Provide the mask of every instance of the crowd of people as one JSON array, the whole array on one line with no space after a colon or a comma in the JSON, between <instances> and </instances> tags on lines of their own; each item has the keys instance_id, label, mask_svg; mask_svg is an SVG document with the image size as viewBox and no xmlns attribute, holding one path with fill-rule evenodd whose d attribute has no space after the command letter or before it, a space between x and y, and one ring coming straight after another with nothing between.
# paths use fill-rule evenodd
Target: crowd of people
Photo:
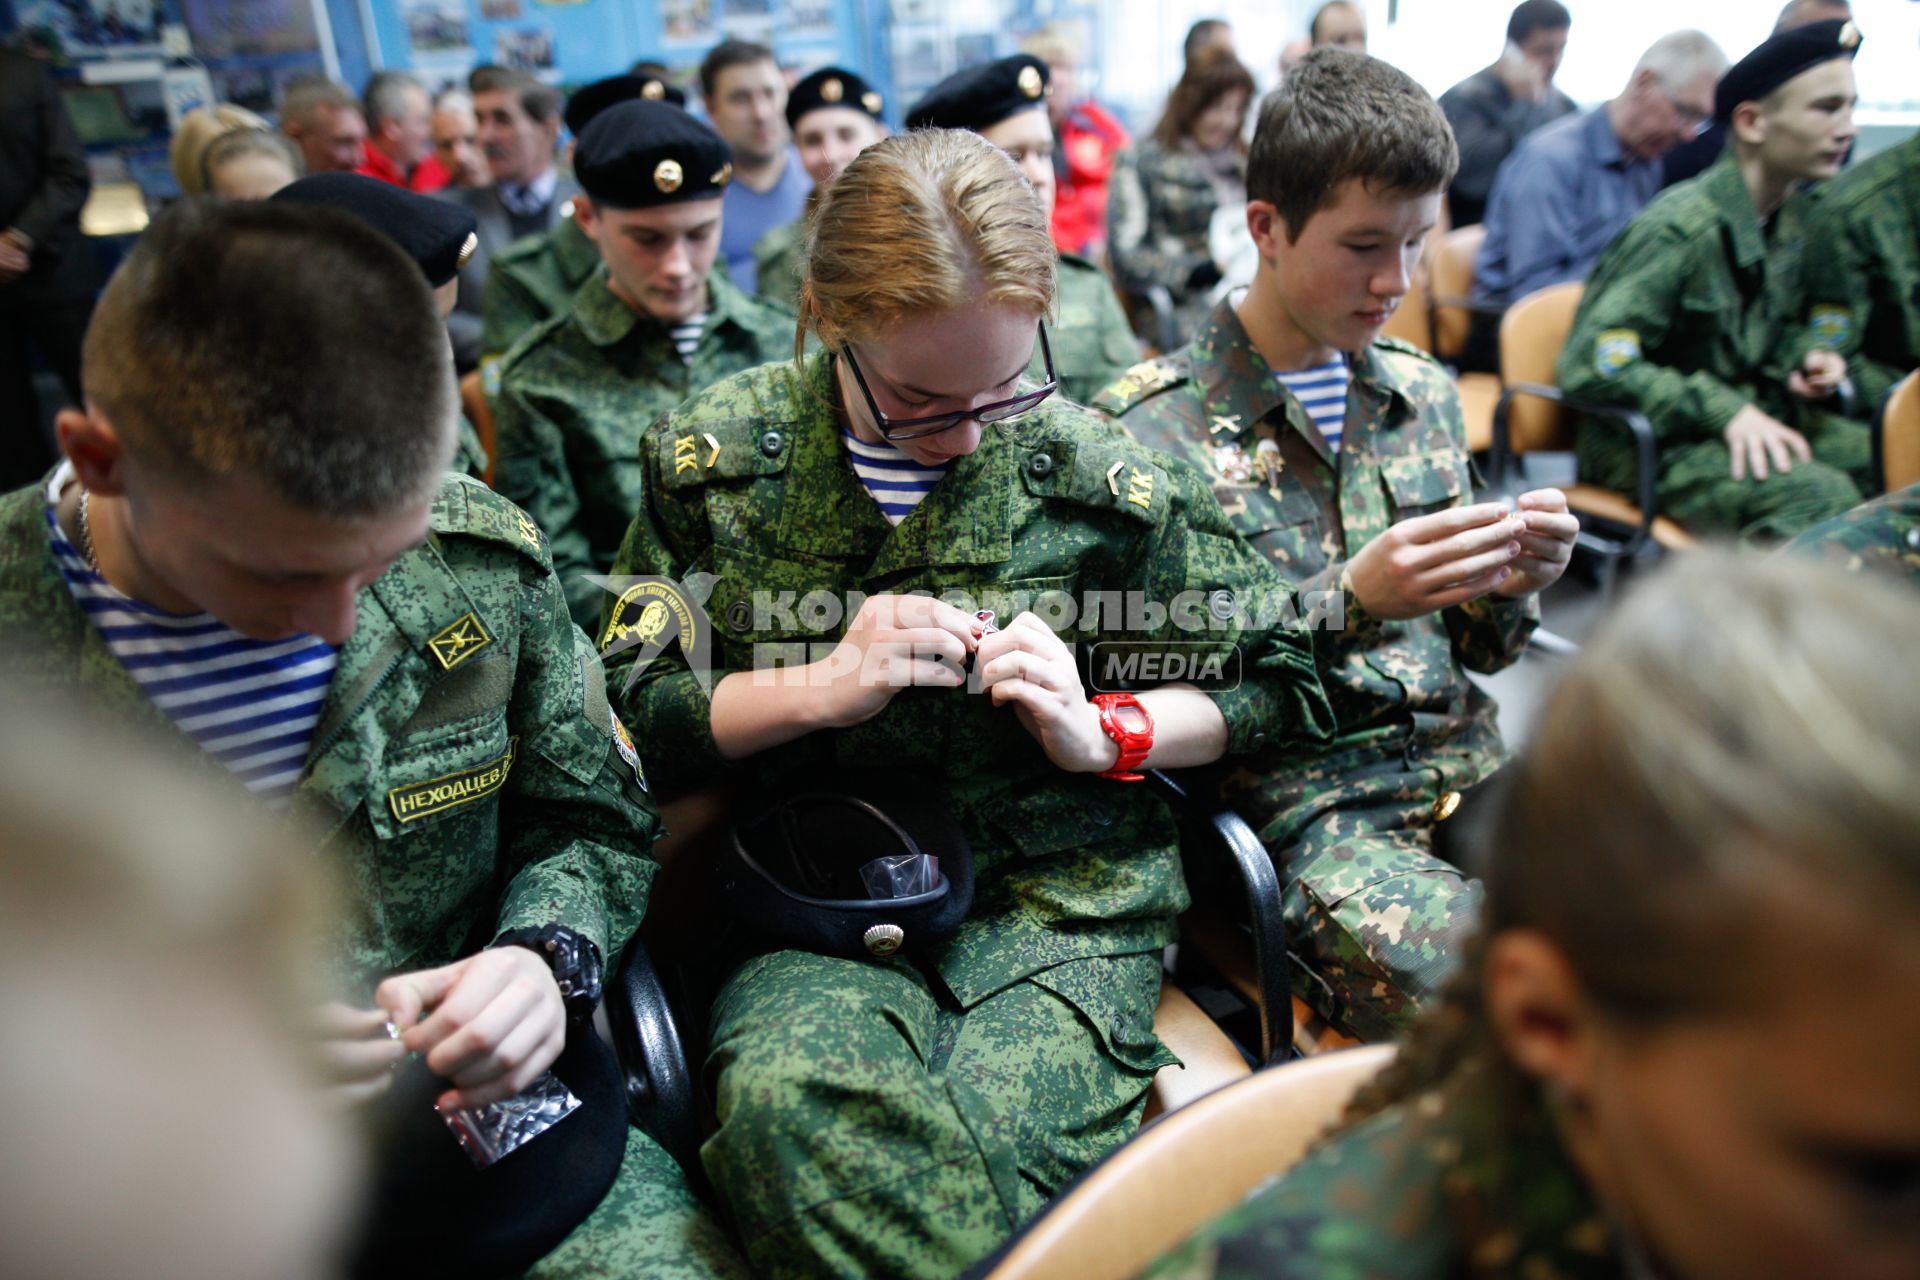
<instances>
[{"instance_id":1,"label":"crowd of people","mask_svg":"<svg viewBox=\"0 0 1920 1280\"><path fill-rule=\"evenodd\" d=\"M124 1273L120 1237L95 1231L69 1153L125 1144L111 1186L155 1210L159 1269L192 1274L955 1277L975 1267L1139 1128L1156 1073L1178 1061L1154 1030L1166 955L1189 903L1178 813L1145 771L1181 770L1191 796L1244 817L1279 869L1292 999L1322 1045L1392 1041L1400 1053L1308 1160L1153 1265L1168 1276L1909 1276L1920 1272L1919 790L1920 485L1880 495L1869 424L1920 363L1920 137L1851 164L1857 27L1843 2L1799 0L1737 61L1691 29L1653 40L1613 99L1584 112L1553 84L1574 24L1560 0L1522 0L1497 61L1437 98L1367 49L1365 9L1329 0L1263 100L1223 21L1196 23L1160 121L1139 139L1077 89L1076 49L1054 31L897 104L847 66L789 76L766 45L726 39L684 84L658 62L566 92L518 70L485 66L437 96L408 72L293 83L274 122L226 103L188 114L171 146L179 188L100 290L77 250L85 165L44 70L0 53L0 105L35 128L0 134L0 375L9 406L1 532L0 885L0 1067L46 1170L0 1176L0 1273ZM1658 511L1727 546L1676 554L1612 612L1516 752L1478 676L1521 661L1584 534L1562 488L1483 486L1452 366L1385 331L1441 235L1481 223L1468 362L1499 370L1500 314L1544 290L1584 284L1556 376L1575 404L1637 411L1654 436ZM693 922L678 994L708 1115L695 1169L628 1113L624 1067L594 1021L615 971L665 911ZM1581 479L1634 493L1639 454L1599 418L1578 432ZM660 854L666 804L716 805L728 848ZM67 387L46 457L24 349L31 339ZM109 1082L104 1056L140 1058L143 1081Z\"/></svg>"}]
</instances>

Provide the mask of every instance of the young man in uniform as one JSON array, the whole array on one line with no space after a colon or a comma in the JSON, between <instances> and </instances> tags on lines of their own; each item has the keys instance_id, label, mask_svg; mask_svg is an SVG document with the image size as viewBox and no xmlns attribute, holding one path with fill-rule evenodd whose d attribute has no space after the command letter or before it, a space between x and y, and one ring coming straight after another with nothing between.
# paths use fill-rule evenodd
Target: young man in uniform
<instances>
[{"instance_id":1,"label":"young man in uniform","mask_svg":"<svg viewBox=\"0 0 1920 1280\"><path fill-rule=\"evenodd\" d=\"M1046 63L1029 54L1019 54L963 70L940 82L907 112L908 128L953 128L973 131L1011 154L1051 220L1055 197L1054 138L1046 106L1051 74ZM1047 327L1062 393L1084 404L1136 360L1140 351L1110 281L1098 266L1073 254L1060 254L1057 313ZM1037 381L1045 377L1038 351L1026 376Z\"/></svg>"},{"instance_id":2,"label":"young man in uniform","mask_svg":"<svg viewBox=\"0 0 1920 1280\"><path fill-rule=\"evenodd\" d=\"M489 369L524 335L546 319L566 311L574 294L601 263L599 252L580 227L577 215L562 218L552 229L517 241L494 257L483 293L482 367ZM572 147L596 114L620 102L641 99L685 105L685 94L658 77L627 74L585 85L568 99L563 118L574 142L568 145L567 167L572 168Z\"/></svg>"},{"instance_id":3,"label":"young man in uniform","mask_svg":"<svg viewBox=\"0 0 1920 1280\"><path fill-rule=\"evenodd\" d=\"M1730 150L1703 175L1664 194L1633 220L1597 261L1557 368L1559 385L1573 398L1634 409L1648 417L1658 442L1656 489L1659 512L1697 531L1731 533L1762 541L1782 540L1855 505L1870 485L1870 439L1865 425L1839 416L1836 394L1846 376L1845 360L1808 339L1800 269L1806 241L1803 199L1793 194L1797 184L1837 174L1854 139L1852 61L1861 37L1849 22L1825 21L1773 35L1728 71L1716 91L1716 115L1729 130ZM1595 420L1579 431L1582 478L1632 493L1638 469L1631 438L1615 424Z\"/></svg>"},{"instance_id":4,"label":"young man in uniform","mask_svg":"<svg viewBox=\"0 0 1920 1280\"><path fill-rule=\"evenodd\" d=\"M1540 616L1535 596L1563 572L1578 527L1558 490L1540 489L1509 503L1473 501L1464 423L1448 373L1420 350L1378 335L1402 297L1457 157L1446 121L1422 88L1386 63L1342 50L1314 50L1263 108L1249 159L1249 226L1261 258L1251 287L1237 303L1230 295L1186 349L1133 369L1095 400L1141 441L1189 460L1206 473L1234 525L1312 600L1334 601L1329 617L1316 618L1316 657L1340 727L1331 743L1260 756L1229 777L1227 788L1282 867L1297 994L1337 1028L1368 1039L1394 1036L1451 971L1474 924L1479 887L1432 853L1433 831L1505 757L1492 702L1466 675L1496 671L1517 660Z\"/></svg>"},{"instance_id":5,"label":"young man in uniform","mask_svg":"<svg viewBox=\"0 0 1920 1280\"><path fill-rule=\"evenodd\" d=\"M612 106L589 123L575 148L577 218L605 264L577 292L568 311L536 328L503 360L496 409L499 448L496 487L526 508L546 534L574 617L590 629L598 623L602 591L586 575L606 572L641 501L640 436L660 413L731 373L793 356L794 320L789 311L747 296L713 268L722 232L722 197L733 168L726 145L713 130L670 103L642 100Z\"/></svg>"},{"instance_id":6,"label":"young man in uniform","mask_svg":"<svg viewBox=\"0 0 1920 1280\"><path fill-rule=\"evenodd\" d=\"M1898 381L1920 366L1920 133L1864 161L1815 191L1810 201L1804 278L1810 339L1847 357L1848 372L1863 413L1873 413Z\"/></svg>"},{"instance_id":7,"label":"young man in uniform","mask_svg":"<svg viewBox=\"0 0 1920 1280\"><path fill-rule=\"evenodd\" d=\"M349 1096L377 1096L410 1052L440 1081L439 1105L466 1109L511 1097L588 1041L601 969L615 960L640 919L655 868L647 851L659 825L626 733L610 709L595 654L568 618L541 536L517 509L474 481L446 474L457 404L444 333L425 280L393 242L343 212L278 204L181 202L157 217L103 294L84 351L85 408L64 411L57 424L65 462L43 482L0 498L0 650L10 683L86 695L134 734L194 750L211 773L309 824L353 897L336 953L343 1003L319 1011L320 1059ZM669 1157L619 1115L613 1140L625 1149L610 1191L533 1274L586 1276L656 1264L688 1277L730 1268L728 1249Z\"/></svg>"},{"instance_id":8,"label":"young man in uniform","mask_svg":"<svg viewBox=\"0 0 1920 1280\"><path fill-rule=\"evenodd\" d=\"M888 135L881 96L864 78L842 68L831 66L817 70L795 84L788 97L785 112L798 154L817 191L864 149ZM754 246L756 290L759 296L793 308L804 269L803 257L805 217L773 229Z\"/></svg>"}]
</instances>

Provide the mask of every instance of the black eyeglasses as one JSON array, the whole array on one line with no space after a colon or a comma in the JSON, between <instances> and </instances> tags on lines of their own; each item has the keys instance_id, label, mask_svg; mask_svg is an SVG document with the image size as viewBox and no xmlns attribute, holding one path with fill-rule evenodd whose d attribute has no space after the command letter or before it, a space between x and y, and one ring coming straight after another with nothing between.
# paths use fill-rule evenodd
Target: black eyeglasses
<instances>
[{"instance_id":1,"label":"black eyeglasses","mask_svg":"<svg viewBox=\"0 0 1920 1280\"><path fill-rule=\"evenodd\" d=\"M1046 381L1040 388L1014 397L965 411L903 419L890 419L880 411L850 346L844 348L845 357L872 415L875 427L886 440L897 441L927 437L949 430L969 420L987 424L1004 422L1032 410L1057 390L1058 382L1045 326L1042 322L1038 327Z\"/></svg>"}]
</instances>

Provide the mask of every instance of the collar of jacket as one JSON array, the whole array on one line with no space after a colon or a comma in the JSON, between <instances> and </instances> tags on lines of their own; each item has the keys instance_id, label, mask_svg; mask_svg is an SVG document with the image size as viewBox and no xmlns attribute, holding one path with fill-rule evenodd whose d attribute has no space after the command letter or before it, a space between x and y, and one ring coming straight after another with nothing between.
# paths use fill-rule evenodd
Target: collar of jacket
<instances>
[{"instance_id":1,"label":"collar of jacket","mask_svg":"<svg viewBox=\"0 0 1920 1280\"><path fill-rule=\"evenodd\" d=\"M1324 438L1312 427L1304 409L1278 381L1273 370L1249 338L1234 305L1237 293L1222 299L1188 349L1192 377L1201 397L1210 439L1247 442L1260 421L1285 424L1309 441L1337 471L1337 460L1326 453ZM1347 353L1352 385L1348 398L1365 420L1375 420L1383 407L1410 413L1412 404L1373 344L1356 353Z\"/></svg>"},{"instance_id":2,"label":"collar of jacket","mask_svg":"<svg viewBox=\"0 0 1920 1280\"><path fill-rule=\"evenodd\" d=\"M1734 148L1731 143L1720 158L1699 179L1703 191L1728 234L1734 263L1741 269L1751 268L1767 257L1767 244L1757 209L1738 166ZM1795 193L1790 191L1776 216L1785 212L1795 199Z\"/></svg>"},{"instance_id":3,"label":"collar of jacket","mask_svg":"<svg viewBox=\"0 0 1920 1280\"><path fill-rule=\"evenodd\" d=\"M564 280L576 287L590 277L602 262L597 247L570 215L557 222L548 238L554 258Z\"/></svg>"},{"instance_id":4,"label":"collar of jacket","mask_svg":"<svg viewBox=\"0 0 1920 1280\"><path fill-rule=\"evenodd\" d=\"M779 536L782 547L836 560L871 556L866 572L871 579L930 564L995 564L1012 558L1012 498L1023 454L1017 444L1037 429L1044 433L1045 410L1036 410L1039 422L1012 432L996 426L985 429L975 452L955 460L947 475L898 526L890 526L853 471L840 435L832 353L822 350L809 357L796 396L793 452L786 480L789 494L805 495L805 501L785 503Z\"/></svg>"},{"instance_id":5,"label":"collar of jacket","mask_svg":"<svg viewBox=\"0 0 1920 1280\"><path fill-rule=\"evenodd\" d=\"M623 342L638 328L662 342L671 342L670 326L651 317L643 317L612 292L606 268L602 266L594 274L593 278L576 293L573 311L582 332L596 347L608 347ZM723 325L737 325L737 313L745 303L745 296L717 267L707 275L709 306L701 340L703 346Z\"/></svg>"}]
</instances>

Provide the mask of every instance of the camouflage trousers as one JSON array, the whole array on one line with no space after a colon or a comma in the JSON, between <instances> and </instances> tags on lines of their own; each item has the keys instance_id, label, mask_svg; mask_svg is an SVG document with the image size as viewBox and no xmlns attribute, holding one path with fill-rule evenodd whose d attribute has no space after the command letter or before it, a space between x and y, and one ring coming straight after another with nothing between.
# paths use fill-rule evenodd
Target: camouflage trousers
<instances>
[{"instance_id":1,"label":"camouflage trousers","mask_svg":"<svg viewBox=\"0 0 1920 1280\"><path fill-rule=\"evenodd\" d=\"M721 1225L689 1189L685 1173L669 1155L641 1131L630 1128L625 1156L614 1184L595 1211L558 1246L528 1273L530 1280L597 1280L609 1276L644 1277L648 1280L707 1280L714 1277L745 1280L750 1273Z\"/></svg>"},{"instance_id":2,"label":"camouflage trousers","mask_svg":"<svg viewBox=\"0 0 1920 1280\"><path fill-rule=\"evenodd\" d=\"M1432 853L1433 806L1445 790L1432 770L1412 768L1389 756L1359 770L1344 772L1324 789L1265 823L1260 832L1280 869L1294 991L1333 1025L1368 1042L1403 1034L1424 1000L1444 987L1478 921L1481 886Z\"/></svg>"},{"instance_id":3,"label":"camouflage trousers","mask_svg":"<svg viewBox=\"0 0 1920 1280\"><path fill-rule=\"evenodd\" d=\"M753 958L730 978L715 1005L709 1067L720 1125L701 1153L705 1167L731 1208L757 1276L951 1277L990 1252L1072 1178L1137 1130L1154 1068L1172 1059L1151 1033L1161 974L1158 953L1069 961L960 1009L941 983L905 962L872 963L787 951Z\"/></svg>"},{"instance_id":4,"label":"camouflage trousers","mask_svg":"<svg viewBox=\"0 0 1920 1280\"><path fill-rule=\"evenodd\" d=\"M1769 544L1785 540L1858 504L1872 490L1870 429L1864 424L1832 414L1803 410L1798 416L1799 428L1808 440L1813 462L1797 462L1789 472L1770 474L1765 480L1731 478L1731 452L1721 438L1660 447L1656 488L1660 513L1697 532L1735 534L1746 540ZM1631 463L1609 450L1604 463L1589 470L1584 478L1631 493Z\"/></svg>"}]
</instances>

